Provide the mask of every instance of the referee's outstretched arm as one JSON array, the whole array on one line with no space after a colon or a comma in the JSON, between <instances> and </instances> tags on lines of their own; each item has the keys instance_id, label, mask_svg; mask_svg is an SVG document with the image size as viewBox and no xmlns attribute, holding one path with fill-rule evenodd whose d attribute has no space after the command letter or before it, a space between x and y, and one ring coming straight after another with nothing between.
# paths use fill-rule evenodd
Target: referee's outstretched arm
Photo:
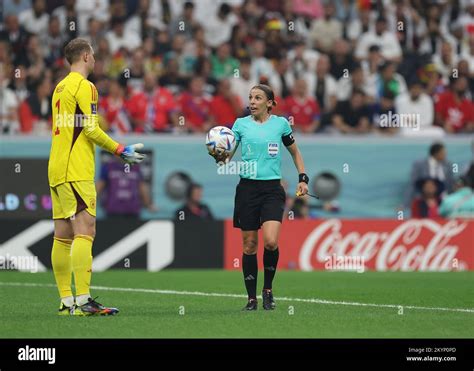
<instances>
[{"instance_id":1,"label":"referee's outstretched arm","mask_svg":"<svg viewBox=\"0 0 474 371\"><path fill-rule=\"evenodd\" d=\"M292 157L297 170L299 175L303 174L306 175L304 162L300 151L295 141L292 144L286 147L290 153ZM301 196L308 193L308 189L307 180L302 182L301 175L300 177L296 192Z\"/></svg>"}]
</instances>

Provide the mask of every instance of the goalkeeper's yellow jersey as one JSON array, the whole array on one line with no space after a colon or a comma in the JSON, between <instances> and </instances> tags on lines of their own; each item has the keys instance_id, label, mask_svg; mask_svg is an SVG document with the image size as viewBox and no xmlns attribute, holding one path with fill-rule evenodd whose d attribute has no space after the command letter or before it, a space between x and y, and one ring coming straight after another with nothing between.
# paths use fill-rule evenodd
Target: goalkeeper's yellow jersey
<instances>
[{"instance_id":1,"label":"goalkeeper's yellow jersey","mask_svg":"<svg viewBox=\"0 0 474 371\"><path fill-rule=\"evenodd\" d=\"M49 185L53 187L66 182L89 180L94 180L95 168L95 144L112 153L116 151L119 144L112 139L99 127L97 114L98 106L98 92L94 85L79 73L71 72L56 86L52 99L52 114L53 118L52 133L52 141L48 167Z\"/></svg>"}]
</instances>

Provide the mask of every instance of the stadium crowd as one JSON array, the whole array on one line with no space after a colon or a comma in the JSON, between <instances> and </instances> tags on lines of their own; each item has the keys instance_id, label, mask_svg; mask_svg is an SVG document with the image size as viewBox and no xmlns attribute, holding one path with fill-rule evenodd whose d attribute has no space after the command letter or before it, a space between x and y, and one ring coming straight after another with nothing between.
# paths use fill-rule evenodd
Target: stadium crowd
<instances>
[{"instance_id":1,"label":"stadium crowd","mask_svg":"<svg viewBox=\"0 0 474 371\"><path fill-rule=\"evenodd\" d=\"M102 127L110 132L127 133L173 132L178 133L201 132L216 124L231 126L237 117L247 114L248 90L257 83L267 83L275 90L277 103L274 113L287 116L297 130L306 133L379 133L385 135L438 135L474 132L474 0L433 1L423 0L335 1L311 0L201 0L193 2L178 0L63 0L4 0L0 28L0 124L2 134L29 133L50 133L52 89L68 72L62 48L71 38L82 37L89 40L95 51L95 71L90 77L100 93L99 111Z\"/></svg>"}]
</instances>

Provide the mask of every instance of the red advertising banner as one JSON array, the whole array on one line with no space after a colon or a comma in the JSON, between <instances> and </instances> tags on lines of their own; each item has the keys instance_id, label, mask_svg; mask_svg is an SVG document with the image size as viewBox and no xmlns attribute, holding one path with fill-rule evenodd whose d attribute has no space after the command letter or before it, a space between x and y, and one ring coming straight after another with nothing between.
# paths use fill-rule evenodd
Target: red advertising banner
<instances>
[{"instance_id":1,"label":"red advertising banner","mask_svg":"<svg viewBox=\"0 0 474 371\"><path fill-rule=\"evenodd\" d=\"M448 220L412 219L404 221L373 219L344 220L336 219L326 220L284 220L279 240L280 254L279 267L283 269L297 269L305 271L343 268L355 261L363 262L364 269L380 271L441 271L474 270L474 220ZM231 220L226 220L225 225L224 238L225 242L224 261L224 269L239 269L242 255L242 241L240 229L233 228ZM262 269L263 240L260 230L259 237L259 264Z\"/></svg>"}]
</instances>

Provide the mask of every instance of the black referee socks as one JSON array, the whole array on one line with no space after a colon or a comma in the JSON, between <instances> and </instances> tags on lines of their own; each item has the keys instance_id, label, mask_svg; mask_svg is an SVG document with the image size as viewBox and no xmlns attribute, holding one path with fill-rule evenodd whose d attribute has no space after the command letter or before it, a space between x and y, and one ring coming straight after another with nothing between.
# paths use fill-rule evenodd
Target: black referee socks
<instances>
[{"instance_id":1,"label":"black referee socks","mask_svg":"<svg viewBox=\"0 0 474 371\"><path fill-rule=\"evenodd\" d=\"M264 289L272 289L272 282L274 278L276 272L279 255L279 250L278 248L272 251L264 248L263 262L264 266Z\"/></svg>"},{"instance_id":2,"label":"black referee socks","mask_svg":"<svg viewBox=\"0 0 474 371\"><path fill-rule=\"evenodd\" d=\"M249 298L256 299L256 292L258 269L257 258L257 254L249 255L243 254L242 263L243 272L245 285Z\"/></svg>"}]
</instances>

